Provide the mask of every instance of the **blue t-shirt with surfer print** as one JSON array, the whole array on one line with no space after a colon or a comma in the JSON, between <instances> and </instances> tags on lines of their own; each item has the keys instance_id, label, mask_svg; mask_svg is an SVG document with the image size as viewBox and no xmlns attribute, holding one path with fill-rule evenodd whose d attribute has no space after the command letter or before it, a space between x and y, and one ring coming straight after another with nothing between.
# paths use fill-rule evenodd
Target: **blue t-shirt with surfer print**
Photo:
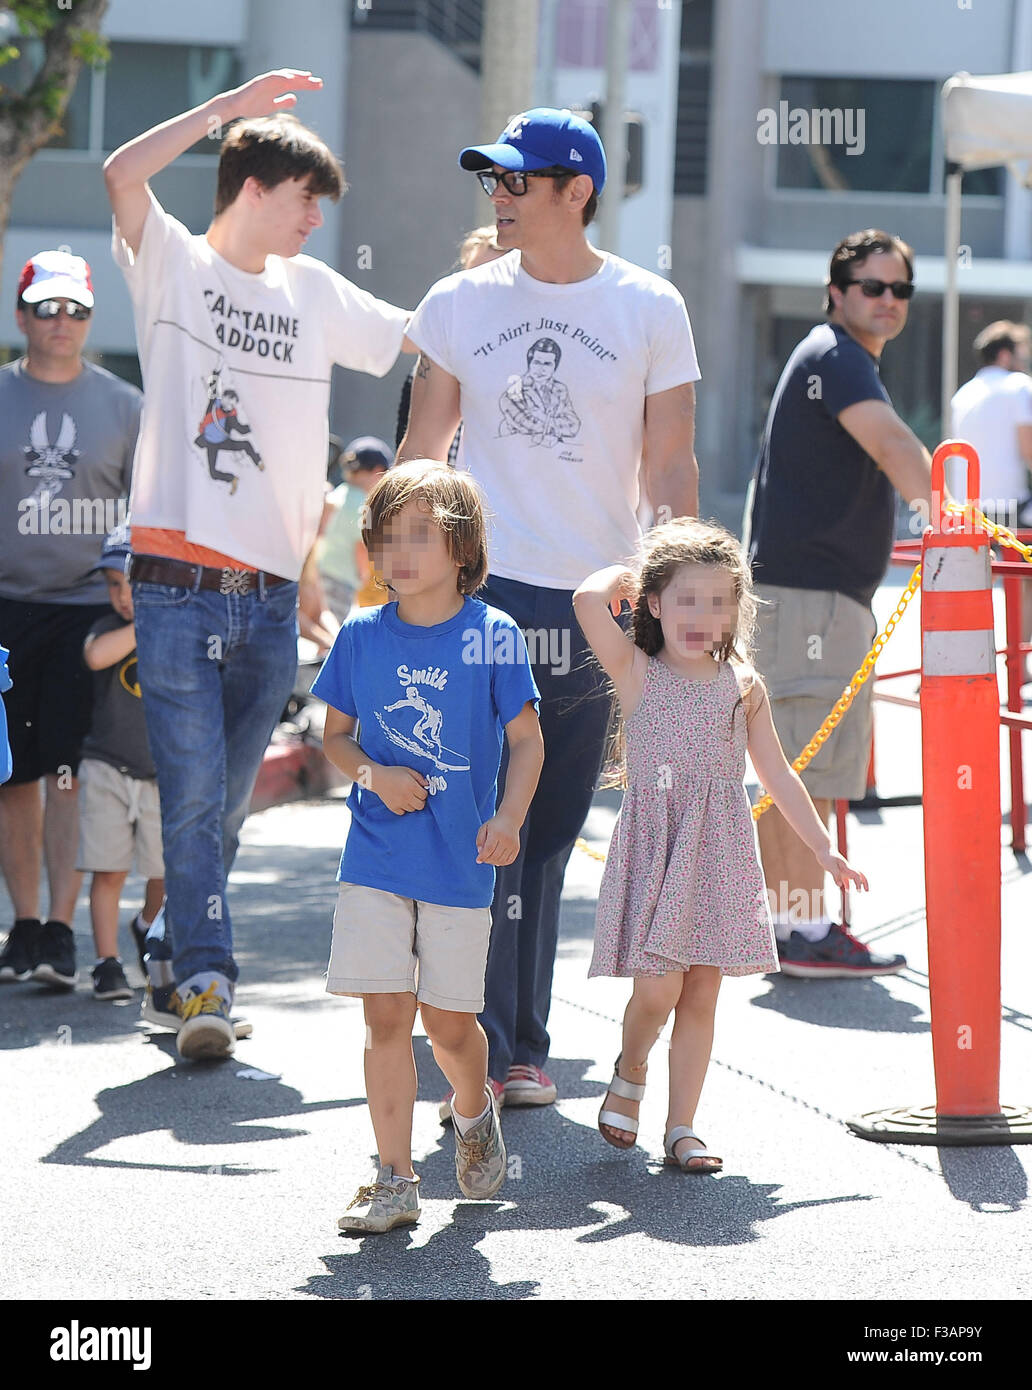
<instances>
[{"instance_id":1,"label":"blue t-shirt with surfer print","mask_svg":"<svg viewBox=\"0 0 1032 1390\"><path fill-rule=\"evenodd\" d=\"M337 879L440 905L473 908L490 906L494 891L495 867L476 863L476 836L481 826L494 815L505 725L519 714L526 703L539 701L523 634L510 615L468 596L457 614L443 623L423 628L399 620L396 602L362 611L344 623L311 690L337 711L360 720L359 742L373 763L411 767L427 778L428 798L422 810L396 816L372 791L355 782L348 799L352 820Z\"/></svg>"}]
</instances>

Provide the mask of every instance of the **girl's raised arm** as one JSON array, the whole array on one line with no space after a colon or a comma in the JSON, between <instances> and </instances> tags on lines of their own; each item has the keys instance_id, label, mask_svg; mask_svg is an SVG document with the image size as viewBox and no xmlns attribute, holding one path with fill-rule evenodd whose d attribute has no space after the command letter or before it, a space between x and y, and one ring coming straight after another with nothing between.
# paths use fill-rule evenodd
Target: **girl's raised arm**
<instances>
[{"instance_id":1,"label":"girl's raised arm","mask_svg":"<svg viewBox=\"0 0 1032 1390\"><path fill-rule=\"evenodd\" d=\"M625 598L633 604L638 594L638 578L624 566L611 566L590 575L573 594L573 605L577 619L586 638L604 670L613 682L622 705L627 708L635 649L633 641L614 620L620 609L620 601Z\"/></svg>"}]
</instances>

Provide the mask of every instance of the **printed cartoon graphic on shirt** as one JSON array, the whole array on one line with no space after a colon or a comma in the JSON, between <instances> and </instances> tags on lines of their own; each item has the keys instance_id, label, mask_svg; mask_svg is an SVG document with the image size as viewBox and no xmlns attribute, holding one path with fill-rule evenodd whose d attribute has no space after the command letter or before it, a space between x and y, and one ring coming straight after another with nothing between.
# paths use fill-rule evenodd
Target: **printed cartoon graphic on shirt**
<instances>
[{"instance_id":1,"label":"printed cartoon graphic on shirt","mask_svg":"<svg viewBox=\"0 0 1032 1390\"><path fill-rule=\"evenodd\" d=\"M75 464L81 453L75 446L77 431L73 417L63 412L56 440L52 445L50 442L46 412L39 412L30 425L30 444L21 448L28 461L26 475L37 480L32 497L44 509L61 490L64 483L75 477Z\"/></svg>"},{"instance_id":2,"label":"printed cartoon graphic on shirt","mask_svg":"<svg viewBox=\"0 0 1032 1390\"><path fill-rule=\"evenodd\" d=\"M251 427L239 419L239 393L223 383L221 366L216 366L206 381L207 402L194 444L206 452L208 470L213 481L230 483L230 496L236 493L240 476L222 470L217 466L220 452L244 453L259 470L265 470L261 456L247 438L233 439L232 434L246 435L251 433Z\"/></svg>"},{"instance_id":3,"label":"printed cartoon graphic on shirt","mask_svg":"<svg viewBox=\"0 0 1032 1390\"><path fill-rule=\"evenodd\" d=\"M405 691L404 697L376 711L376 717L386 737L393 743L419 758L427 760L440 771L469 772L470 761L461 753L444 745L442 741L443 713L420 692L419 685L442 690L447 685L448 671L436 667L412 670L405 664L397 667L397 676ZM430 794L447 788L447 780L442 776L430 776L428 780ZM383 716L392 714L398 717L389 721Z\"/></svg>"},{"instance_id":4,"label":"printed cartoon graphic on shirt","mask_svg":"<svg viewBox=\"0 0 1032 1390\"><path fill-rule=\"evenodd\" d=\"M529 436L532 445L553 448L574 438L580 431L581 421L573 407L568 388L556 375L563 352L554 338L541 337L527 349L525 374L511 377L500 399L501 418L499 432L501 436L519 434Z\"/></svg>"},{"instance_id":5,"label":"printed cartoon graphic on shirt","mask_svg":"<svg viewBox=\"0 0 1032 1390\"><path fill-rule=\"evenodd\" d=\"M134 651L130 656L125 659L118 668L117 676L122 688L137 698L143 698L138 678L137 656Z\"/></svg>"}]
</instances>

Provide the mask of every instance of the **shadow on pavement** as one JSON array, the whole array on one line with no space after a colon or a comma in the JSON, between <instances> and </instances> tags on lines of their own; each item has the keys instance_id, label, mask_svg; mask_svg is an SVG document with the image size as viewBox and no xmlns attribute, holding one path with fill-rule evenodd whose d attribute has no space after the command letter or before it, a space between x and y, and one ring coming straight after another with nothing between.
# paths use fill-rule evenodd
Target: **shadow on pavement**
<instances>
[{"instance_id":1,"label":"shadow on pavement","mask_svg":"<svg viewBox=\"0 0 1032 1390\"><path fill-rule=\"evenodd\" d=\"M227 1061L178 1064L122 1086L108 1088L95 1096L102 1115L84 1130L63 1141L40 1161L47 1163L165 1171L247 1175L274 1170L206 1163L196 1164L152 1163L93 1157L94 1152L119 1139L169 1130L175 1142L206 1147L304 1136L308 1130L254 1125L253 1120L305 1115L322 1110L349 1108L365 1104L361 1099L304 1103L299 1091L274 1079L250 1079L237 1073L257 1068L235 1056ZM160 1049L174 1058L174 1036L161 1036Z\"/></svg>"},{"instance_id":2,"label":"shadow on pavement","mask_svg":"<svg viewBox=\"0 0 1032 1390\"><path fill-rule=\"evenodd\" d=\"M41 986L32 982L4 984L0 998L3 1008L3 1018L0 1024L0 1050L15 1049L50 1044L60 1045L85 1039L95 1042L124 1038L139 1038L137 1025L142 991L137 991L133 999L125 1001L95 1001L89 991L87 970L87 988L68 990ZM138 978L131 967L132 978Z\"/></svg>"},{"instance_id":3,"label":"shadow on pavement","mask_svg":"<svg viewBox=\"0 0 1032 1390\"><path fill-rule=\"evenodd\" d=\"M638 1146L624 1154L608 1147L596 1130L570 1120L553 1107L503 1109L503 1123L508 1159L508 1179L494 1201L481 1203L462 1201L456 1184L452 1130L442 1130L441 1145L417 1164L424 1212L420 1226L400 1228L384 1235L340 1235L346 1254L321 1256L328 1272L310 1278L298 1291L329 1299L433 1299L520 1300L534 1297L540 1286L535 1282L495 1283L488 1258L474 1247L490 1235L523 1231L581 1231L576 1240L586 1245L637 1234L688 1247L724 1247L759 1240L758 1224L802 1208L875 1200L871 1195L848 1193L780 1203L777 1183L756 1184L740 1173L706 1177L685 1174L648 1157ZM602 1096L605 1084L583 1080L593 1062L586 1059L553 1059L551 1068L565 1100ZM416 1047L421 1093L440 1096L439 1075L428 1049ZM420 1232L435 1219L426 1202L456 1202L447 1225L422 1242Z\"/></svg>"},{"instance_id":4,"label":"shadow on pavement","mask_svg":"<svg viewBox=\"0 0 1032 1390\"><path fill-rule=\"evenodd\" d=\"M968 1204L973 1211L985 1215L1007 1214L1019 1211L1028 1195L1028 1176L1020 1159L1010 1146L940 1147L938 1153L943 1176L953 1197Z\"/></svg>"},{"instance_id":5,"label":"shadow on pavement","mask_svg":"<svg viewBox=\"0 0 1032 1390\"><path fill-rule=\"evenodd\" d=\"M779 974L767 977L770 988L766 994L757 995L750 1000L751 1006L773 1010L789 1018L823 1026L879 1032L910 1033L926 1033L930 1031L930 1022L919 1017L926 1011L918 1005L896 998L878 981L871 979L800 980Z\"/></svg>"}]
</instances>

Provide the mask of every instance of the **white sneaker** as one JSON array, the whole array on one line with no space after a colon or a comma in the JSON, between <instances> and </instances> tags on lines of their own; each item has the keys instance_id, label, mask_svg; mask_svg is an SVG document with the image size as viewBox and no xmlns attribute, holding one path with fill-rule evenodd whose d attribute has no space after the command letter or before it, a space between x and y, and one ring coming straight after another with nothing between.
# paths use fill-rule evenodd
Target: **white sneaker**
<instances>
[{"instance_id":1,"label":"white sneaker","mask_svg":"<svg viewBox=\"0 0 1032 1390\"><path fill-rule=\"evenodd\" d=\"M418 1221L421 1214L418 1198L419 1177L395 1179L392 1166L384 1165L379 1168L374 1182L360 1187L337 1224L340 1230L361 1233L383 1233L399 1225L412 1224Z\"/></svg>"}]
</instances>

